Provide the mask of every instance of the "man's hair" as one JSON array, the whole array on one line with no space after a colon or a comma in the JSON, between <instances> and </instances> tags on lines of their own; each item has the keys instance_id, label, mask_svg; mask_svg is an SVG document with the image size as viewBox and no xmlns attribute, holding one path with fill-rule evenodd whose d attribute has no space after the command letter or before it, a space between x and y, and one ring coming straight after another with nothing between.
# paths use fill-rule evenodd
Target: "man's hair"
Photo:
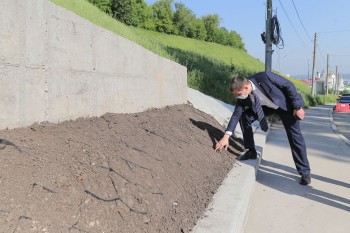
<instances>
[{"instance_id":1,"label":"man's hair","mask_svg":"<svg viewBox=\"0 0 350 233\"><path fill-rule=\"evenodd\" d=\"M232 92L234 90L238 90L242 89L245 85L249 84L249 82L247 78L240 76L235 76L237 77L233 77L229 84L230 91Z\"/></svg>"}]
</instances>

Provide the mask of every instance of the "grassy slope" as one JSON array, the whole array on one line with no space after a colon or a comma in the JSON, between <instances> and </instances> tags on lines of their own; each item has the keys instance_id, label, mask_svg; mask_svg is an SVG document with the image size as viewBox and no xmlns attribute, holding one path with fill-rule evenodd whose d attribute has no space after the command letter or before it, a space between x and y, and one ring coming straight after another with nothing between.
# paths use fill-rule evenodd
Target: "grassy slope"
<instances>
[{"instance_id":1,"label":"grassy slope","mask_svg":"<svg viewBox=\"0 0 350 233\"><path fill-rule=\"evenodd\" d=\"M264 64L258 60L252 57L244 51L234 48L197 40L172 35L168 35L138 28L130 27L123 24L102 12L96 7L92 5L85 0L50 0L50 1L71 11L95 24L137 43L159 55L175 61L187 67L188 71L188 85L202 92L227 102L233 102L233 97L229 95L226 85L230 76L238 74L243 75L250 75L256 72L264 70ZM316 102L309 94L311 89L300 80L290 79L301 93L306 101L307 106Z\"/></svg>"},{"instance_id":2,"label":"grassy slope","mask_svg":"<svg viewBox=\"0 0 350 233\"><path fill-rule=\"evenodd\" d=\"M245 67L246 69L258 71L264 69L264 64L252 57L248 55L245 51L231 47L221 45L214 43L196 40L179 36L170 35L139 29L135 29L139 33L166 46L179 49L185 51L192 52L203 56L207 56L211 58L225 63L230 64L241 67Z\"/></svg>"},{"instance_id":3,"label":"grassy slope","mask_svg":"<svg viewBox=\"0 0 350 233\"><path fill-rule=\"evenodd\" d=\"M100 11L99 9L89 3L85 0L52 0L50 1L75 13L97 25L107 29L135 42L153 51L156 51L160 49L158 44L179 49L193 52L210 57L219 61L223 61L228 63L232 60L235 65L245 66L249 69L256 70L263 70L263 64L250 56L244 51L230 47L220 45L213 43L195 40L178 36L164 34L132 27L127 26ZM165 55L164 50L162 55Z\"/></svg>"}]
</instances>

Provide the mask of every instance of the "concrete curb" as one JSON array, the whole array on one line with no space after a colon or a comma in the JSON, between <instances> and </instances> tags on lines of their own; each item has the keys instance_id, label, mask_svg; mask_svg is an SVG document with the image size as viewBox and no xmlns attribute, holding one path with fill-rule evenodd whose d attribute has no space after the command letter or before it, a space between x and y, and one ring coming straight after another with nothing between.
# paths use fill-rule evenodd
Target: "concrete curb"
<instances>
[{"instance_id":1,"label":"concrete curb","mask_svg":"<svg viewBox=\"0 0 350 233\"><path fill-rule=\"evenodd\" d=\"M334 133L349 146L350 146L350 141L342 134L338 131L333 118L333 111L331 108L329 113L330 115L330 119L331 127Z\"/></svg>"},{"instance_id":2,"label":"concrete curb","mask_svg":"<svg viewBox=\"0 0 350 233\"><path fill-rule=\"evenodd\" d=\"M197 222L197 223L191 232L198 233L241 233L243 230L248 212L251 197L254 190L256 177L263 153L266 141L266 138L269 132L263 132L259 130L255 130L254 137L256 146L259 156L257 160L237 161L218 189L204 214ZM234 107L212 97L203 94L188 87L188 101L196 108L214 117L221 125L226 126L232 114ZM239 126L235 131L238 136L242 134Z\"/></svg>"},{"instance_id":3,"label":"concrete curb","mask_svg":"<svg viewBox=\"0 0 350 233\"><path fill-rule=\"evenodd\" d=\"M257 160L237 161L233 168L229 173L215 194L212 201L209 205L203 216L198 221L196 225L193 229L193 233L241 233L243 230L248 212L251 197L254 190L257 173L262 157L263 152L265 145L267 134L259 130L255 132L255 139L259 156Z\"/></svg>"}]
</instances>

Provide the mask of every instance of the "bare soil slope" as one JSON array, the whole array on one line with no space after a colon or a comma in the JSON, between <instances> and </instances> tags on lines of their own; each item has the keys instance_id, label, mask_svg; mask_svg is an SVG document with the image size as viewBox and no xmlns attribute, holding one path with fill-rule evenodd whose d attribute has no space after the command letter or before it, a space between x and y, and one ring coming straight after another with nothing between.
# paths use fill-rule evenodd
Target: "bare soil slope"
<instances>
[{"instance_id":1,"label":"bare soil slope","mask_svg":"<svg viewBox=\"0 0 350 233\"><path fill-rule=\"evenodd\" d=\"M218 139L223 136L223 128L211 117L189 105L179 105L159 109L155 109L135 114L106 114L101 117L81 119L55 124L45 123L32 125L31 127L0 131L0 232L121 232L125 233L144 232L189 232L204 211L218 187L235 162L235 157L242 149L242 141L233 138L229 151L217 154L213 148Z\"/></svg>"}]
</instances>

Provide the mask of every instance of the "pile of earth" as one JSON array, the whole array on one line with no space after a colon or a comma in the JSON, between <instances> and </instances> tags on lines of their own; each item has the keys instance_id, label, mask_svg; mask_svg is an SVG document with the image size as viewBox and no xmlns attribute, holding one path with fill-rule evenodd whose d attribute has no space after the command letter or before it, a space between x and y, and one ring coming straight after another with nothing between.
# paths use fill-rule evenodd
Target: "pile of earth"
<instances>
[{"instance_id":1,"label":"pile of earth","mask_svg":"<svg viewBox=\"0 0 350 233\"><path fill-rule=\"evenodd\" d=\"M216 153L213 148L216 143L223 135L223 128L215 119L188 104L184 104L132 114L106 114L101 117L82 118L57 124L47 123L35 124L29 127L0 131L0 232L121 232L125 233L146 232L189 232L206 209L218 187L235 163L235 156L242 151L242 140L232 137L229 150L221 153Z\"/></svg>"}]
</instances>

